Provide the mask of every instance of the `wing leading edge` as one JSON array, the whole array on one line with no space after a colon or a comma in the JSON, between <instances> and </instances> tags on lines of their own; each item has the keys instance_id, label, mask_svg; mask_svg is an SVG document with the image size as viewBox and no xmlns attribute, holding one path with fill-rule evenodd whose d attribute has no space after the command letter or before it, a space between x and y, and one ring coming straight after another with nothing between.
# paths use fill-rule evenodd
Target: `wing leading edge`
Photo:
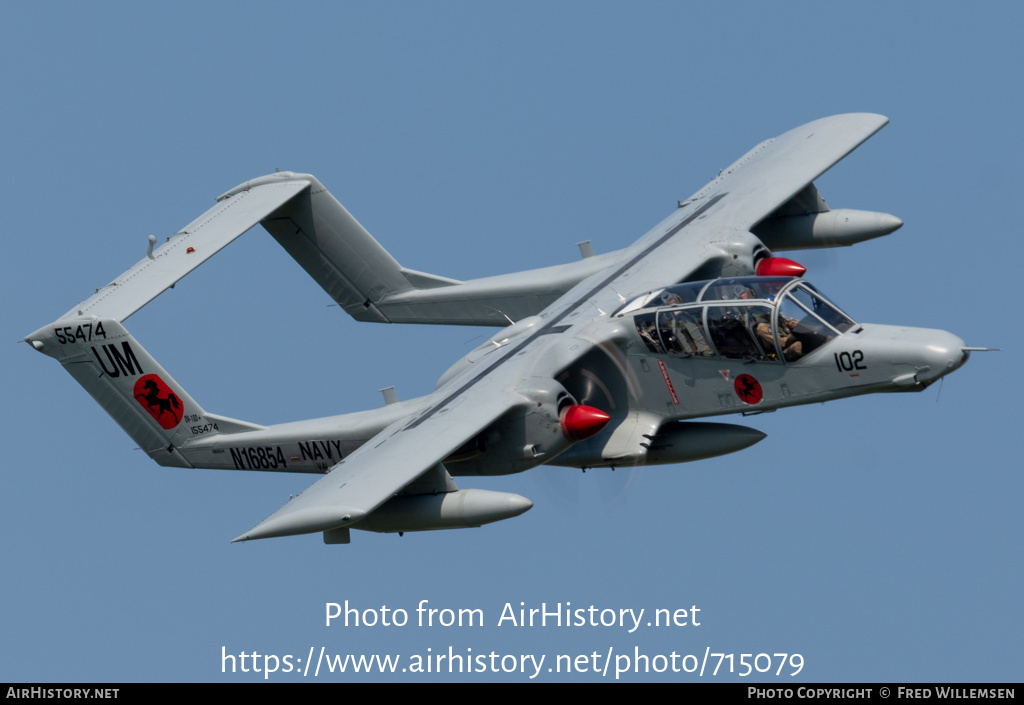
<instances>
[{"instance_id":1,"label":"wing leading edge","mask_svg":"<svg viewBox=\"0 0 1024 705\"><path fill-rule=\"evenodd\" d=\"M849 113L815 120L761 143L727 168L689 200L699 200L726 191L732 194L727 215L721 220L731 226L749 230L804 189L890 122L886 116L869 113Z\"/></svg>"}]
</instances>

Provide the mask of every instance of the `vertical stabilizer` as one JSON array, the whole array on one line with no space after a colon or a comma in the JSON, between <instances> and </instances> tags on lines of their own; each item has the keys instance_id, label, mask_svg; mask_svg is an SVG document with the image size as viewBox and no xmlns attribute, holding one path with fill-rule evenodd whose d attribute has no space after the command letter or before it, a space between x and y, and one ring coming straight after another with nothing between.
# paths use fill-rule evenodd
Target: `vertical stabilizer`
<instances>
[{"instance_id":1,"label":"vertical stabilizer","mask_svg":"<svg viewBox=\"0 0 1024 705\"><path fill-rule=\"evenodd\" d=\"M313 185L262 221L262 225L281 245L344 310L359 321L391 322L378 306L386 297L423 288L427 289L457 285L458 281L404 269L331 193L309 174L295 176Z\"/></svg>"},{"instance_id":2,"label":"vertical stabilizer","mask_svg":"<svg viewBox=\"0 0 1024 705\"><path fill-rule=\"evenodd\" d=\"M177 449L189 439L225 432L258 429L262 427L224 419L207 413L152 357L117 320L109 318L81 317L62 319L31 334L25 340L37 350L57 360L71 374L143 450L161 465L192 467Z\"/></svg>"}]
</instances>

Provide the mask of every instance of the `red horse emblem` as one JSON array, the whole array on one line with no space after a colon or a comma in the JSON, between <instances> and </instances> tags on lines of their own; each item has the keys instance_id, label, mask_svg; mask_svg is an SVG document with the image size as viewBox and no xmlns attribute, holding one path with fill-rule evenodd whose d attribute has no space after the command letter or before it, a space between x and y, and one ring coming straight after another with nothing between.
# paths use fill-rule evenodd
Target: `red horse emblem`
<instances>
[{"instance_id":1,"label":"red horse emblem","mask_svg":"<svg viewBox=\"0 0 1024 705\"><path fill-rule=\"evenodd\" d=\"M171 430L180 423L183 404L157 374L150 374L139 378L134 387L134 394L136 399L164 429Z\"/></svg>"},{"instance_id":2,"label":"red horse emblem","mask_svg":"<svg viewBox=\"0 0 1024 705\"><path fill-rule=\"evenodd\" d=\"M737 377L734 383L734 390L743 402L753 405L758 403L762 400L763 396L762 388L756 379L750 375L746 374L742 374Z\"/></svg>"}]
</instances>

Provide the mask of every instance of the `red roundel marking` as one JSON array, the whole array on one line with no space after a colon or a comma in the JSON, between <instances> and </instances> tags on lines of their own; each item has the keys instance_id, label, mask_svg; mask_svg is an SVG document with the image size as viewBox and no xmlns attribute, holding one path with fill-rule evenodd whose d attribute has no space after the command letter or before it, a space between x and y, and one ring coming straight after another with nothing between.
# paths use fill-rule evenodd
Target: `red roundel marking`
<instances>
[{"instance_id":1,"label":"red roundel marking","mask_svg":"<svg viewBox=\"0 0 1024 705\"><path fill-rule=\"evenodd\" d=\"M162 428L169 430L174 428L180 423L183 413L183 403L157 374L149 374L139 378L134 386L134 396L137 402L159 423Z\"/></svg>"},{"instance_id":2,"label":"red roundel marking","mask_svg":"<svg viewBox=\"0 0 1024 705\"><path fill-rule=\"evenodd\" d=\"M734 383L734 388L736 393L743 402L753 405L758 403L762 400L763 396L762 388L755 378L747 374L742 374L737 377Z\"/></svg>"}]
</instances>

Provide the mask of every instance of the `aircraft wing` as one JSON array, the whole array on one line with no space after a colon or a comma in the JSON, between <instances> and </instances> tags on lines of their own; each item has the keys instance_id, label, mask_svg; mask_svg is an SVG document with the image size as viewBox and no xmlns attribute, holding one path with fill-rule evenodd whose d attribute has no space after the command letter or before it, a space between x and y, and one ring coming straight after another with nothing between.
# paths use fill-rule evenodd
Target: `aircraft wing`
<instances>
[{"instance_id":1,"label":"aircraft wing","mask_svg":"<svg viewBox=\"0 0 1024 705\"><path fill-rule=\"evenodd\" d=\"M715 217L715 226L748 231L800 192L888 123L886 116L867 113L851 113L819 119L761 143L727 168L706 186L682 203L681 212L716 198L728 198ZM654 230L635 244L641 248L657 236ZM680 212L677 219L686 216Z\"/></svg>"},{"instance_id":2,"label":"aircraft wing","mask_svg":"<svg viewBox=\"0 0 1024 705\"><path fill-rule=\"evenodd\" d=\"M308 195L295 200L261 223L280 244L345 311L360 321L498 326L541 313L582 280L630 259L627 249L587 256L578 261L545 268L463 281L418 272L401 266L312 175L306 174L280 174L256 179L289 178L312 184ZM884 116L868 114L847 114L818 120L759 144L682 205L664 224L679 222L700 205L728 192L727 208L715 216L718 227L730 227L746 232L798 196L812 190L815 203L818 197L812 181L888 122ZM712 228L704 228L705 235L714 235ZM651 235L643 247L659 236Z\"/></svg>"},{"instance_id":3,"label":"aircraft wing","mask_svg":"<svg viewBox=\"0 0 1024 705\"><path fill-rule=\"evenodd\" d=\"M687 200L674 212L640 238L607 268L583 280L541 313L552 320L560 320L586 308L607 313L630 298L659 287L694 279L753 274L753 268L743 271L723 253L735 249L735 242L746 241L752 253L762 245L750 232L751 228L774 212L889 122L887 118L877 114L857 113L824 118L804 125L760 144L723 171L711 182Z\"/></svg>"},{"instance_id":4,"label":"aircraft wing","mask_svg":"<svg viewBox=\"0 0 1024 705\"><path fill-rule=\"evenodd\" d=\"M406 418L392 424L335 466L323 477L254 528L233 540L234 542L315 532L346 527L356 523L432 468L482 430L515 407L517 401L500 393L493 396L478 395L473 400L419 423L417 417Z\"/></svg>"}]
</instances>

